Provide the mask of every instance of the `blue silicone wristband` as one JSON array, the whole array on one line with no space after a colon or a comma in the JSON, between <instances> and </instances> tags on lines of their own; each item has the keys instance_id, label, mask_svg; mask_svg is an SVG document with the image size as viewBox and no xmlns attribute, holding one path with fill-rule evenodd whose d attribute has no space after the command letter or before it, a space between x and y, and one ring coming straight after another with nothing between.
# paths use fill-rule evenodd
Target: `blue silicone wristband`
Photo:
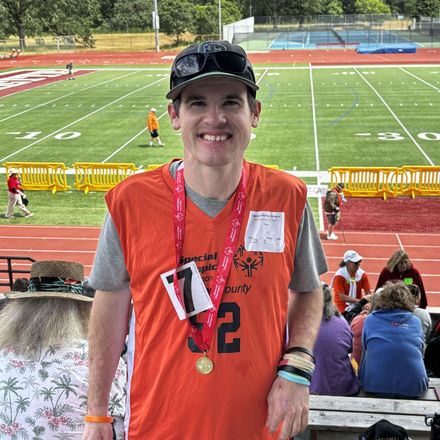
<instances>
[{"instance_id":1,"label":"blue silicone wristband","mask_svg":"<svg viewBox=\"0 0 440 440\"><path fill-rule=\"evenodd\" d=\"M297 383L302 385L309 386L310 386L310 381L300 376L292 374L282 370L278 371L277 375L289 381Z\"/></svg>"}]
</instances>

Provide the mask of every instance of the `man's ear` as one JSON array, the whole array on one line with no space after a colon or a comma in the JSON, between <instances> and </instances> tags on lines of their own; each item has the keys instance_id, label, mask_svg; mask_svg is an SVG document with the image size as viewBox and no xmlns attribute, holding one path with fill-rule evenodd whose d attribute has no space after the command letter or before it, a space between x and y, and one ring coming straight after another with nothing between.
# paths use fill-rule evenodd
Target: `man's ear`
<instances>
[{"instance_id":1,"label":"man's ear","mask_svg":"<svg viewBox=\"0 0 440 440\"><path fill-rule=\"evenodd\" d=\"M252 117L252 127L255 128L257 127L259 122L261 111L261 102L257 100L256 99L255 108Z\"/></svg>"},{"instance_id":2,"label":"man's ear","mask_svg":"<svg viewBox=\"0 0 440 440\"><path fill-rule=\"evenodd\" d=\"M168 112L172 127L175 130L179 130L180 128L180 121L178 116L172 103L169 103L167 108Z\"/></svg>"}]
</instances>

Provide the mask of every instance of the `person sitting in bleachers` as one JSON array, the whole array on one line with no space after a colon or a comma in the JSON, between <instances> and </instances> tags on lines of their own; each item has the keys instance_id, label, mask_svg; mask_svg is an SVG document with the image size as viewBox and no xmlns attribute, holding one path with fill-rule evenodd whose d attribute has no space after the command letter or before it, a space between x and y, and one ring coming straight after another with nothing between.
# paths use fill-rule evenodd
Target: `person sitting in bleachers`
<instances>
[{"instance_id":1,"label":"person sitting in bleachers","mask_svg":"<svg viewBox=\"0 0 440 440\"><path fill-rule=\"evenodd\" d=\"M359 376L363 390L381 396L403 398L416 398L422 395L428 388L428 379L423 360L423 347L424 337L420 320L413 314L414 304L408 287L402 282L388 283L374 301L373 310L365 320L362 332L362 358L359 371Z\"/></svg>"},{"instance_id":2,"label":"person sitting in bleachers","mask_svg":"<svg viewBox=\"0 0 440 440\"><path fill-rule=\"evenodd\" d=\"M384 285L388 281L396 281L400 280L407 284L415 284L420 288L421 294L420 304L419 307L424 309L428 306L427 298L420 272L415 268L408 255L404 250L400 249L392 254L388 261L386 266L381 271L376 286L376 290Z\"/></svg>"},{"instance_id":3,"label":"person sitting in bleachers","mask_svg":"<svg viewBox=\"0 0 440 440\"><path fill-rule=\"evenodd\" d=\"M422 329L424 336L424 349L430 337L432 329L432 320L429 312L425 309L419 308L421 297L421 293L420 289L417 285L413 284L408 284L407 286L410 291L412 295L412 298L414 302L415 308L413 313L420 319L422 325Z\"/></svg>"},{"instance_id":4,"label":"person sitting in bleachers","mask_svg":"<svg viewBox=\"0 0 440 440\"><path fill-rule=\"evenodd\" d=\"M363 302L362 308L358 314L352 318L350 323L350 327L353 333L353 348L352 357L356 362L358 366L361 362L362 354L362 335L363 327L365 319L370 311L373 307L374 300L377 296L384 288L377 289L377 291L370 295L368 295L368 301ZM361 303L362 300L360 300L357 304Z\"/></svg>"},{"instance_id":5,"label":"person sitting in bleachers","mask_svg":"<svg viewBox=\"0 0 440 440\"><path fill-rule=\"evenodd\" d=\"M88 375L88 352L87 331L93 296L88 296L83 290L84 268L78 263L59 261L41 261L32 263L29 288L26 292L20 291L5 292L9 304L0 312L0 382L4 384L0 409L0 438L4 432L8 438L81 439L87 407ZM109 414L113 417L116 439L123 439L123 418L125 414L125 392L126 366L121 359L110 392Z\"/></svg>"},{"instance_id":6,"label":"person sitting in bleachers","mask_svg":"<svg viewBox=\"0 0 440 440\"><path fill-rule=\"evenodd\" d=\"M334 294L334 303L340 312L343 313L347 307L356 302L364 296L371 294L369 281L367 273L362 269L360 267L363 257L353 250L347 250L344 254L342 260L339 265L340 266L334 276L331 284Z\"/></svg>"},{"instance_id":7,"label":"person sitting in bleachers","mask_svg":"<svg viewBox=\"0 0 440 440\"><path fill-rule=\"evenodd\" d=\"M311 379L310 392L315 394L332 395L353 395L359 392L359 382L351 363L349 355L352 350L352 343L353 335L345 318L343 318L333 303L330 287L324 284L323 289L324 300L323 315L318 335L314 346L315 362L315 369Z\"/></svg>"}]
</instances>

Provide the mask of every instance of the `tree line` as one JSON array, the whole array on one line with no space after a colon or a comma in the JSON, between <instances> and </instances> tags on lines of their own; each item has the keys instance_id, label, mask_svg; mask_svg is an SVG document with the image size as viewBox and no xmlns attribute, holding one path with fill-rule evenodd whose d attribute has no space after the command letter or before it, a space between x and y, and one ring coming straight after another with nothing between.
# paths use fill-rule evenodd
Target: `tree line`
<instances>
[{"instance_id":1,"label":"tree line","mask_svg":"<svg viewBox=\"0 0 440 440\"><path fill-rule=\"evenodd\" d=\"M369 14L401 14L411 17L423 16L436 17L440 15L440 0L192 0L157 0L161 32L176 36L177 40L183 33L188 32L198 35L218 35L219 1L221 2L221 23L227 24L249 16L269 16L275 19L280 16L295 16L304 17L316 15ZM74 35L77 43L87 46L93 46L93 32L135 32L152 30L152 22L153 0L0 0L0 40L13 35L19 37L22 50L26 44L26 37L33 37L45 34L56 35Z\"/></svg>"}]
</instances>

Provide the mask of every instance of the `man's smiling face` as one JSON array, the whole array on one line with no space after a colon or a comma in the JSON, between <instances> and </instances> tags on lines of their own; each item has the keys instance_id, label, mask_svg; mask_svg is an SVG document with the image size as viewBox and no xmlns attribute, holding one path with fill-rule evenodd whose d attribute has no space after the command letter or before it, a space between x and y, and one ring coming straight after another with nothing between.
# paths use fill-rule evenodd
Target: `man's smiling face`
<instances>
[{"instance_id":1,"label":"man's smiling face","mask_svg":"<svg viewBox=\"0 0 440 440\"><path fill-rule=\"evenodd\" d=\"M260 105L259 101L253 111L249 105L247 88L242 82L228 78L209 78L189 85L182 91L178 115L173 106L168 107L173 128L181 130L186 162L190 161L207 166L223 166L237 161L242 162L244 156L244 152L250 141L251 128L257 126L260 112Z\"/></svg>"}]
</instances>

